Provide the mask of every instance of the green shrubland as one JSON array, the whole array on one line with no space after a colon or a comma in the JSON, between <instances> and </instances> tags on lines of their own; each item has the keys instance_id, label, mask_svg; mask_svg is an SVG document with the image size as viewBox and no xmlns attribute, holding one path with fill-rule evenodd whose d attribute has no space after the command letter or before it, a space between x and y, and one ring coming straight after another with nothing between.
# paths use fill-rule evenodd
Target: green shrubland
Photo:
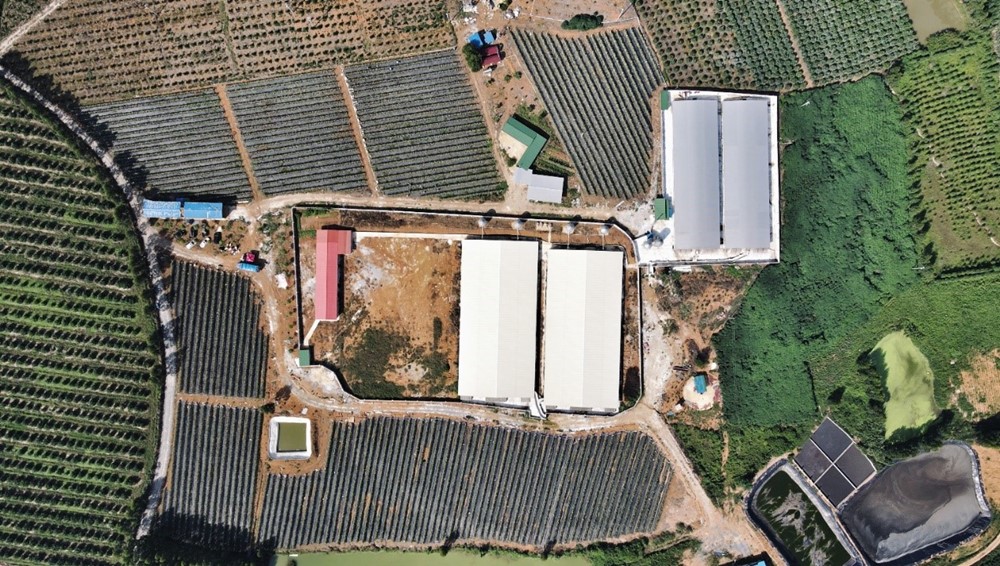
<instances>
[{"instance_id":1,"label":"green shrubland","mask_svg":"<svg viewBox=\"0 0 1000 566\"><path fill-rule=\"evenodd\" d=\"M910 191L907 175L907 140L901 125L901 112L880 78L870 78L860 82L792 95L783 99L781 139L787 145L783 154L782 263L765 269L748 292L739 311L717 337L727 420L736 428L790 426L815 422L818 413L809 372L809 361L825 354L833 344L872 317L889 298L918 281L917 256L911 229Z\"/></svg>"}]
</instances>

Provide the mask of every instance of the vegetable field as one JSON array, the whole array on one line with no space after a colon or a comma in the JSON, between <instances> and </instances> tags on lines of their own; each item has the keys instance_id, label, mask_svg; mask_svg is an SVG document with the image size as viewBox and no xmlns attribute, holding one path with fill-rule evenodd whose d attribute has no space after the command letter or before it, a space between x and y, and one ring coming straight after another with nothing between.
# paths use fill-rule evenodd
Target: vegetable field
<instances>
[{"instance_id":1,"label":"vegetable field","mask_svg":"<svg viewBox=\"0 0 1000 566\"><path fill-rule=\"evenodd\" d=\"M261 325L261 299L248 278L232 272L224 272L183 262L175 262L172 279L175 307L179 321L180 389L187 393L239 397L263 398L268 345L268 338Z\"/></svg>"},{"instance_id":2,"label":"vegetable field","mask_svg":"<svg viewBox=\"0 0 1000 566\"><path fill-rule=\"evenodd\" d=\"M334 422L326 469L309 475L295 477L269 476L259 539L272 541L282 550L311 544L390 541L437 544L449 541L492 540L536 546L607 539L652 531L659 519L670 472L662 453L648 436L637 432L574 436L525 431L437 419L372 418L357 424Z\"/></svg>"},{"instance_id":3,"label":"vegetable field","mask_svg":"<svg viewBox=\"0 0 1000 566\"><path fill-rule=\"evenodd\" d=\"M218 97L212 90L170 96L140 99L87 108L86 112L111 129L113 138L112 146L119 159L128 163L137 184L147 186L155 195L202 197L248 200L251 196L250 186Z\"/></svg>"},{"instance_id":4,"label":"vegetable field","mask_svg":"<svg viewBox=\"0 0 1000 566\"><path fill-rule=\"evenodd\" d=\"M552 35L513 31L513 37L532 77L578 170L586 192L608 198L629 198L644 195L650 191L650 162L652 155L651 97L661 80L655 57L642 32L635 28L566 40Z\"/></svg>"},{"instance_id":5,"label":"vegetable field","mask_svg":"<svg viewBox=\"0 0 1000 566\"><path fill-rule=\"evenodd\" d=\"M190 404L182 401L178 403L177 428L174 437L173 464L168 486L164 494L164 507L159 519L159 528L169 537L209 548L216 547L235 550L249 548L251 543L255 486L259 457L259 449L262 432L262 414L258 409Z\"/></svg>"},{"instance_id":6,"label":"vegetable field","mask_svg":"<svg viewBox=\"0 0 1000 566\"><path fill-rule=\"evenodd\" d=\"M4 84L0 92L0 247L0 441L0 564L125 564L138 522L138 500L143 496L155 457L162 358L154 341L155 325L147 283L132 266L145 266L138 238L129 222L124 203L94 156L79 149L69 135Z\"/></svg>"},{"instance_id":7,"label":"vegetable field","mask_svg":"<svg viewBox=\"0 0 1000 566\"><path fill-rule=\"evenodd\" d=\"M915 151L920 158L918 171L923 210L919 221L926 223L928 239L933 245L936 268L944 274L1000 266L1000 192L997 184L1000 177L1000 123L996 118L1000 95L997 73L999 68L989 29L972 30L962 43L946 51L916 54L904 61L901 73L893 74L892 87L899 95L911 126L920 134L912 138Z\"/></svg>"},{"instance_id":8,"label":"vegetable field","mask_svg":"<svg viewBox=\"0 0 1000 566\"><path fill-rule=\"evenodd\" d=\"M51 76L58 87L75 95L84 105L192 90L226 82L264 78L282 74L305 72L340 64L423 52L455 45L444 0L367 0L363 2L287 2L280 0L159 0L153 4L124 0L77 0L63 4L15 45L15 50L33 65L38 75ZM15 4L27 4L32 0L13 0Z\"/></svg>"},{"instance_id":9,"label":"vegetable field","mask_svg":"<svg viewBox=\"0 0 1000 566\"><path fill-rule=\"evenodd\" d=\"M916 34L901 0L780 0L786 8L792 27L812 77L817 84L826 84L850 79L888 68L896 60L918 48Z\"/></svg>"},{"instance_id":10,"label":"vegetable field","mask_svg":"<svg viewBox=\"0 0 1000 566\"><path fill-rule=\"evenodd\" d=\"M458 198L488 197L496 194L500 182L484 119L470 84L454 51L444 51L405 59L352 66L345 70L380 190L383 194Z\"/></svg>"},{"instance_id":11,"label":"vegetable field","mask_svg":"<svg viewBox=\"0 0 1000 566\"><path fill-rule=\"evenodd\" d=\"M790 37L781 18L777 3L773 0L719 0L719 8L726 17L732 29L738 45L739 63L741 67L750 68L753 76L752 84L755 88L782 91L805 87L804 76L793 48Z\"/></svg>"},{"instance_id":12,"label":"vegetable field","mask_svg":"<svg viewBox=\"0 0 1000 566\"><path fill-rule=\"evenodd\" d=\"M332 72L319 73L229 85L227 90L243 139L252 162L255 177L266 195L315 190L367 190L367 183L347 108L335 76Z\"/></svg>"}]
</instances>

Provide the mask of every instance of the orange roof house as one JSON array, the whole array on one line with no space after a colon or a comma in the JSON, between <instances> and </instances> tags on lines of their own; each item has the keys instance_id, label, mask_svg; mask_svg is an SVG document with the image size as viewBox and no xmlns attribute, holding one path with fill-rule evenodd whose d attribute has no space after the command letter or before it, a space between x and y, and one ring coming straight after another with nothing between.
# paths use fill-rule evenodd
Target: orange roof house
<instances>
[{"instance_id":1,"label":"orange roof house","mask_svg":"<svg viewBox=\"0 0 1000 566\"><path fill-rule=\"evenodd\" d=\"M352 234L351 230L329 229L317 230L315 307L315 317L316 321L325 320L335 320L340 316L341 296L341 256L348 254L352 248Z\"/></svg>"}]
</instances>

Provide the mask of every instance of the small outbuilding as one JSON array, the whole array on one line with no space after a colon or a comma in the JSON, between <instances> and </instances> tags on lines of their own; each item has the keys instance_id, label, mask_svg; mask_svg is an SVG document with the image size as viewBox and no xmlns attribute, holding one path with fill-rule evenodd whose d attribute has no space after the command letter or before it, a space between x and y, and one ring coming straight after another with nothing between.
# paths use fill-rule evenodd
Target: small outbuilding
<instances>
[{"instance_id":1,"label":"small outbuilding","mask_svg":"<svg viewBox=\"0 0 1000 566\"><path fill-rule=\"evenodd\" d=\"M330 321L339 319L341 303L341 269L342 257L351 252L353 242L352 231L341 229L319 229L316 236L316 283L314 299L315 311L315 320L319 321L326 320Z\"/></svg>"},{"instance_id":2,"label":"small outbuilding","mask_svg":"<svg viewBox=\"0 0 1000 566\"><path fill-rule=\"evenodd\" d=\"M183 218L190 219L216 220L224 218L223 211L223 203L217 202L185 202L183 205Z\"/></svg>"},{"instance_id":3,"label":"small outbuilding","mask_svg":"<svg viewBox=\"0 0 1000 566\"><path fill-rule=\"evenodd\" d=\"M524 152L516 164L516 167L526 170L530 168L541 152L547 141L547 136L538 131L522 119L515 114L511 116L503 126L501 131L526 147Z\"/></svg>"},{"instance_id":4,"label":"small outbuilding","mask_svg":"<svg viewBox=\"0 0 1000 566\"><path fill-rule=\"evenodd\" d=\"M146 218L167 219L178 219L182 217L181 207L181 203L176 201L160 201L144 199L142 204L143 214Z\"/></svg>"},{"instance_id":5,"label":"small outbuilding","mask_svg":"<svg viewBox=\"0 0 1000 566\"><path fill-rule=\"evenodd\" d=\"M515 169L514 180L516 184L527 186L527 198L532 201L558 204L562 204L564 179L556 176L542 175L520 168Z\"/></svg>"}]
</instances>

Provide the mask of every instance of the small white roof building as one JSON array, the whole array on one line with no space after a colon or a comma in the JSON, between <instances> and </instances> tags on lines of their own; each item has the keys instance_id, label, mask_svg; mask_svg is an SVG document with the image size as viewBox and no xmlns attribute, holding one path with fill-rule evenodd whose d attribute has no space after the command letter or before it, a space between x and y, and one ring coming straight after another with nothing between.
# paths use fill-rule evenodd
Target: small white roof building
<instances>
[{"instance_id":1,"label":"small white roof building","mask_svg":"<svg viewBox=\"0 0 1000 566\"><path fill-rule=\"evenodd\" d=\"M550 410L584 412L615 413L620 407L619 391L621 356L623 277L624 252L574 249L552 249L548 253L545 299L544 365L543 373L545 406Z\"/></svg>"},{"instance_id":2,"label":"small white roof building","mask_svg":"<svg viewBox=\"0 0 1000 566\"><path fill-rule=\"evenodd\" d=\"M556 204L562 204L564 180L562 177L537 174L532 171L521 168L515 168L514 178L515 184L527 185L527 196L528 200Z\"/></svg>"},{"instance_id":3,"label":"small white roof building","mask_svg":"<svg viewBox=\"0 0 1000 566\"><path fill-rule=\"evenodd\" d=\"M535 241L513 240L463 240L461 252L460 316L458 370L458 396L465 400L527 407L535 390L537 298L539 261L539 244Z\"/></svg>"}]
</instances>

